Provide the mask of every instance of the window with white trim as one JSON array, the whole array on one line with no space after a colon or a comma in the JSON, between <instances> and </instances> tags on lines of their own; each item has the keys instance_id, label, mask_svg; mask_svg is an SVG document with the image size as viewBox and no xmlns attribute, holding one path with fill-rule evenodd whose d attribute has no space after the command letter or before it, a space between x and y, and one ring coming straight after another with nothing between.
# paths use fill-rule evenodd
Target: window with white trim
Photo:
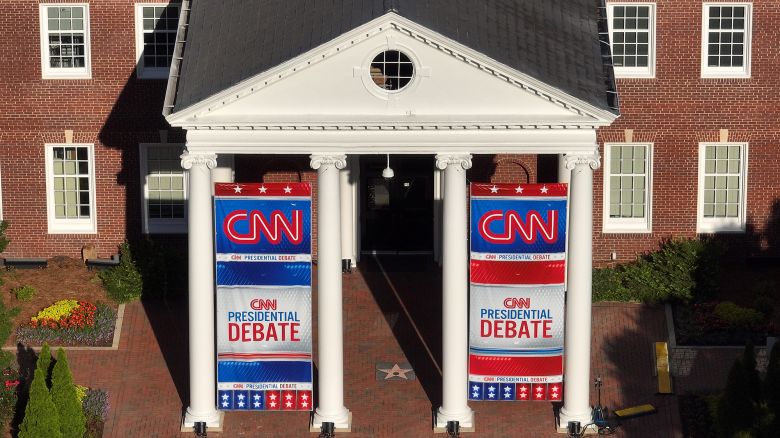
<instances>
[{"instance_id":1,"label":"window with white trim","mask_svg":"<svg viewBox=\"0 0 780 438\"><path fill-rule=\"evenodd\" d=\"M614 3L610 3L608 9L610 39L612 58L616 77L655 77L655 4L651 3Z\"/></svg>"},{"instance_id":2,"label":"window with white trim","mask_svg":"<svg viewBox=\"0 0 780 438\"><path fill-rule=\"evenodd\" d=\"M623 232L639 233L651 231L652 144L630 143L607 143L604 148L605 152L604 195L604 210L603 231L616 233Z\"/></svg>"},{"instance_id":3,"label":"window with white trim","mask_svg":"<svg viewBox=\"0 0 780 438\"><path fill-rule=\"evenodd\" d=\"M45 144L46 162L46 178L48 213L48 232L53 234L70 233L96 233L95 192L93 144Z\"/></svg>"},{"instance_id":4,"label":"window with white trim","mask_svg":"<svg viewBox=\"0 0 780 438\"><path fill-rule=\"evenodd\" d=\"M704 144L700 145L699 154L698 211L697 231L701 233L745 231L746 219L747 147L747 143L722 143Z\"/></svg>"},{"instance_id":5,"label":"window with white trim","mask_svg":"<svg viewBox=\"0 0 780 438\"><path fill-rule=\"evenodd\" d=\"M186 172L182 169L180 157L183 151L183 144L140 144L141 180L143 184L143 211L144 233L185 233L187 229L186 205L187 195L187 181Z\"/></svg>"},{"instance_id":6,"label":"window with white trim","mask_svg":"<svg viewBox=\"0 0 780 438\"><path fill-rule=\"evenodd\" d=\"M148 4L136 4L136 36L137 66L138 78L151 79L167 78L174 50L179 17L180 4L174 3Z\"/></svg>"},{"instance_id":7,"label":"window with white trim","mask_svg":"<svg viewBox=\"0 0 780 438\"><path fill-rule=\"evenodd\" d=\"M751 3L704 3L703 9L702 77L750 77L751 28L752 8Z\"/></svg>"},{"instance_id":8,"label":"window with white trim","mask_svg":"<svg viewBox=\"0 0 780 438\"><path fill-rule=\"evenodd\" d=\"M40 10L42 73L42 78L67 78L82 79L91 77L89 25L89 8L87 4L40 4Z\"/></svg>"}]
</instances>

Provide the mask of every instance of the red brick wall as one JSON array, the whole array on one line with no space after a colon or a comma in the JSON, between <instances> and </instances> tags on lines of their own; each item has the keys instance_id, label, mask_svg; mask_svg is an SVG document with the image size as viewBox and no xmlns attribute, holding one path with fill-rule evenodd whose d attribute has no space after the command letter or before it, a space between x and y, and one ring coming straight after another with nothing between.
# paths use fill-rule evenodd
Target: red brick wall
<instances>
[{"instance_id":1,"label":"red brick wall","mask_svg":"<svg viewBox=\"0 0 780 438\"><path fill-rule=\"evenodd\" d=\"M78 257L83 244L94 244L101 258L116 253L118 243L140 232L140 213L125 215L126 211L139 212L138 142L159 142L159 130L168 128L160 113L166 84L163 80L140 81L135 78L135 0L93 0L89 2L92 79L59 80L41 79L39 1L3 2L3 12L0 17L3 40L0 44L0 56L7 61L0 64L0 163L2 169L2 197L4 218L11 223L8 232L11 242L3 256L10 257L46 257L61 254ZM74 143L94 143L96 195L97 234L58 235L47 234L44 155L44 144L65 142L65 130L74 130Z\"/></svg>"},{"instance_id":2,"label":"red brick wall","mask_svg":"<svg viewBox=\"0 0 780 438\"><path fill-rule=\"evenodd\" d=\"M600 264L609 261L610 253L616 252L619 260L630 260L640 253L656 248L662 238L673 236L696 236L698 157L699 142L719 141L720 129L729 129L729 141L748 141L747 220L749 233L738 235L716 235L714 238L744 243L741 253L749 255L780 255L775 235L779 220L780 186L775 175L779 164L778 149L780 142L780 75L780 2L773 0L754 0L753 8L751 77L747 79L701 79L700 75L702 34L701 25L702 1L657 0L656 43L656 79L617 79L622 115L611 127L598 130L598 138L603 150L603 142L621 142L625 140L624 130L633 129L634 142L654 142L652 234L602 234L603 170L597 171L594 182L594 261Z\"/></svg>"}]
</instances>

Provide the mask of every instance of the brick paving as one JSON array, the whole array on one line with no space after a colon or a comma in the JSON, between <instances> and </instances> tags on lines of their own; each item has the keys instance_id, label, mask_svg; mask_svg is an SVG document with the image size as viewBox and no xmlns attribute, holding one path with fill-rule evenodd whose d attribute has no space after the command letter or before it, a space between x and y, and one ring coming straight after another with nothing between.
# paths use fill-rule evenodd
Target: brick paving
<instances>
[{"instance_id":1,"label":"brick paving","mask_svg":"<svg viewBox=\"0 0 780 438\"><path fill-rule=\"evenodd\" d=\"M344 276L345 324L345 403L353 414L353 431L349 437L433 437L430 412L440 402L441 319L438 313L441 303L440 270L431 262L419 258L405 259L387 257L382 259L386 276L372 258L365 258L358 271ZM76 383L107 389L110 394L111 409L105 428L105 437L180 437L193 435L179 433L181 410L187 399L187 300L170 302L133 303L127 306L121 342L118 351L71 351L69 356ZM652 402L660 413L627 422L617 436L632 437L681 437L676 396L655 396L651 342L666 339L663 308L637 305L595 305L593 309L594 332L592 373L604 379L603 402L612 408ZM466 437L560 437L553 429L554 409L551 403L529 402L471 402L476 414L477 431ZM308 412L243 413L230 412L226 414L224 433L208 435L231 437L317 437L308 432ZM417 378L407 381L377 381L375 371L376 362L411 363ZM591 399L595 404L596 395L593 391Z\"/></svg>"}]
</instances>

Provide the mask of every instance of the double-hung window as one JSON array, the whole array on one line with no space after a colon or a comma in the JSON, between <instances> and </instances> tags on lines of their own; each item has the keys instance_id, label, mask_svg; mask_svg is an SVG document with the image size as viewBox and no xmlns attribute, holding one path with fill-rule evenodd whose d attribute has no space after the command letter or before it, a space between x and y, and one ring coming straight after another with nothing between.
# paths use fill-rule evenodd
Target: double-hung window
<instances>
[{"instance_id":1,"label":"double-hung window","mask_svg":"<svg viewBox=\"0 0 780 438\"><path fill-rule=\"evenodd\" d=\"M655 3L610 3L608 9L609 27L612 57L616 77L655 77Z\"/></svg>"},{"instance_id":2,"label":"double-hung window","mask_svg":"<svg viewBox=\"0 0 780 438\"><path fill-rule=\"evenodd\" d=\"M745 230L746 216L747 147L747 143L700 143L699 158L698 209L697 231L701 233L718 232L736 232Z\"/></svg>"},{"instance_id":3,"label":"double-hung window","mask_svg":"<svg viewBox=\"0 0 780 438\"><path fill-rule=\"evenodd\" d=\"M138 78L151 79L167 78L174 50L179 16L180 7L179 3L147 4L136 4L136 36L137 70Z\"/></svg>"},{"instance_id":4,"label":"double-hung window","mask_svg":"<svg viewBox=\"0 0 780 438\"><path fill-rule=\"evenodd\" d=\"M95 192L93 144L45 144L46 181L48 210L48 232L53 234L74 233L96 233Z\"/></svg>"},{"instance_id":5,"label":"double-hung window","mask_svg":"<svg viewBox=\"0 0 780 438\"><path fill-rule=\"evenodd\" d=\"M750 77L751 27L752 4L747 3L704 3L703 11L702 77Z\"/></svg>"},{"instance_id":6,"label":"double-hung window","mask_svg":"<svg viewBox=\"0 0 780 438\"><path fill-rule=\"evenodd\" d=\"M187 221L185 204L187 197L187 181L186 174L180 163L180 156L183 151L183 144L140 144L141 179L143 186L143 220L145 233L183 233L187 231Z\"/></svg>"},{"instance_id":7,"label":"double-hung window","mask_svg":"<svg viewBox=\"0 0 780 438\"><path fill-rule=\"evenodd\" d=\"M42 77L54 79L60 78L85 79L91 77L89 22L89 6L85 4L66 3L68 4L40 4L40 13L41 44L42 64Z\"/></svg>"},{"instance_id":8,"label":"double-hung window","mask_svg":"<svg viewBox=\"0 0 780 438\"><path fill-rule=\"evenodd\" d=\"M604 202L603 231L609 233L618 233L622 232L639 233L651 231L652 145L639 143L607 143L605 147Z\"/></svg>"}]
</instances>

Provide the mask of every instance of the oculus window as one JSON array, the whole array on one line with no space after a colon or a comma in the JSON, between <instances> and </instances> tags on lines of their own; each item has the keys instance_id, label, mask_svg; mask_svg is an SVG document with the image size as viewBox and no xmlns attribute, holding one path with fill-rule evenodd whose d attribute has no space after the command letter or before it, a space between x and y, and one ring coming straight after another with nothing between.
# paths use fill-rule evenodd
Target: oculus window
<instances>
[{"instance_id":1,"label":"oculus window","mask_svg":"<svg viewBox=\"0 0 780 438\"><path fill-rule=\"evenodd\" d=\"M403 89L410 83L414 76L414 65L409 56L400 51L394 50L387 50L375 56L370 65L370 75L373 82L378 87L388 91L398 91Z\"/></svg>"}]
</instances>

